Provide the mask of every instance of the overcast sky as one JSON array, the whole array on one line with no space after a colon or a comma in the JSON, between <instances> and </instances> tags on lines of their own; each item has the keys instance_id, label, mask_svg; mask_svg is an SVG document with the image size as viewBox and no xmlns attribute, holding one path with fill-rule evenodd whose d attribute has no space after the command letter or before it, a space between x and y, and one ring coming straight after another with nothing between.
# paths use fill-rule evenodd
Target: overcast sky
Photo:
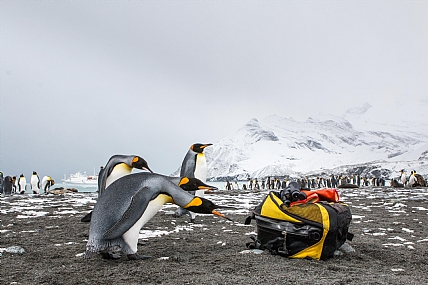
<instances>
[{"instance_id":1,"label":"overcast sky","mask_svg":"<svg viewBox=\"0 0 428 285\"><path fill-rule=\"evenodd\" d=\"M1 121L0 170L7 175L30 175L34 169L40 176L49 175L58 180L80 170L93 173L114 154L136 154L144 157L155 172L170 174L179 167L190 145L197 142L212 143L232 134L252 118L263 118L272 114L300 119L322 112L340 115L346 109L367 102L374 106L399 101L406 105L413 98L428 99L428 1L149 1L1 1Z\"/></svg>"}]
</instances>

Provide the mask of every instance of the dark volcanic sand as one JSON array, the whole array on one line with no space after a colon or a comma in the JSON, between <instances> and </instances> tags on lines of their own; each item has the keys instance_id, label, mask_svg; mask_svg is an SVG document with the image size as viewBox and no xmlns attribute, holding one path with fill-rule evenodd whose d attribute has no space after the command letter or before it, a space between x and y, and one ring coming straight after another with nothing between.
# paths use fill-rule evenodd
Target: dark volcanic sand
<instances>
[{"instance_id":1,"label":"dark volcanic sand","mask_svg":"<svg viewBox=\"0 0 428 285\"><path fill-rule=\"evenodd\" d=\"M85 259L79 255L85 251L89 225L79 221L83 213L89 211L93 204L76 206L70 203L69 198L77 194L34 196L33 199L47 199L57 205L41 209L49 213L44 216L22 219L16 217L21 213L7 211L11 207L9 202L26 201L29 196L16 196L1 199L1 231L0 248L4 249L13 246L22 246L26 252L22 254L14 254L3 251L0 260L0 284L288 284L428 284L428 246L427 210L421 207L428 208L425 189L419 189L424 193L415 199L401 201L400 196L393 200L389 196L393 188L363 190L364 198L350 196L345 199L350 203L353 215L362 216L354 219L350 229L355 235L354 241L348 243L356 250L324 261L301 259L288 259L265 252L261 254L243 253L246 242L250 241L248 234L256 229L254 220L250 226L243 226L212 216L198 216L197 221L201 226L160 237L150 238L138 247L139 253L153 256L150 260L129 261L125 258L117 260L104 260L97 256L91 259ZM167 228L171 231L178 225L188 225L186 217L176 219L165 212L159 212L143 229ZM81 213L57 215L58 207L73 208ZM231 218L240 223L244 222L246 215L228 214ZM370 190L379 195L374 198L370 196ZM345 190L357 194L361 190Z\"/></svg>"}]
</instances>

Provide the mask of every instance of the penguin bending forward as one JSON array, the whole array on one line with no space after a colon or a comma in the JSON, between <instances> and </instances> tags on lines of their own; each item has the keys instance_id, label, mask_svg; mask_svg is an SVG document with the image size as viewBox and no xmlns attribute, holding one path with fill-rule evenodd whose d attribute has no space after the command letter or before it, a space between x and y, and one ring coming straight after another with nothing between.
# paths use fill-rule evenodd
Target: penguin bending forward
<instances>
[{"instance_id":1,"label":"penguin bending forward","mask_svg":"<svg viewBox=\"0 0 428 285\"><path fill-rule=\"evenodd\" d=\"M55 184L55 181L49 176L44 176L42 179L42 188L44 193L47 194L48 194L49 190L49 188Z\"/></svg>"},{"instance_id":2,"label":"penguin bending forward","mask_svg":"<svg viewBox=\"0 0 428 285\"><path fill-rule=\"evenodd\" d=\"M99 172L98 183L98 196L101 196L104 190L112 183L116 180L124 176L132 173L132 169L134 168L148 171L152 173L152 171L149 167L147 162L139 156L133 155L113 155L108 161L105 167L101 167ZM91 218L92 212L90 212L81 219L82 222L90 222Z\"/></svg>"},{"instance_id":3,"label":"penguin bending forward","mask_svg":"<svg viewBox=\"0 0 428 285\"><path fill-rule=\"evenodd\" d=\"M213 214L227 219L226 216L216 211L217 208L227 208L216 205L207 199L194 196L185 191L172 182L165 176L157 174L144 172L127 175L121 178L112 183L99 198L93 210L85 256L87 259L99 252L103 258L118 258L121 252L127 254L128 259L145 259L150 257L137 255L137 247L139 231L161 208L165 203L173 203L191 211L203 214Z\"/></svg>"},{"instance_id":4,"label":"penguin bending forward","mask_svg":"<svg viewBox=\"0 0 428 285\"><path fill-rule=\"evenodd\" d=\"M219 188L212 186L208 185L196 178L180 177L176 177L164 176L165 178L169 180L182 189L186 191L192 192L198 190L216 190ZM92 211L91 211L81 219L81 222L89 222L91 221ZM121 191L123 190L118 190Z\"/></svg>"},{"instance_id":5,"label":"penguin bending forward","mask_svg":"<svg viewBox=\"0 0 428 285\"><path fill-rule=\"evenodd\" d=\"M131 174L133 168L135 168L152 172L149 167L147 162L139 156L133 155L113 155L108 161L104 168L100 171L99 175L98 184L98 188L99 196L103 194L101 193L112 183L116 180L126 175Z\"/></svg>"}]
</instances>

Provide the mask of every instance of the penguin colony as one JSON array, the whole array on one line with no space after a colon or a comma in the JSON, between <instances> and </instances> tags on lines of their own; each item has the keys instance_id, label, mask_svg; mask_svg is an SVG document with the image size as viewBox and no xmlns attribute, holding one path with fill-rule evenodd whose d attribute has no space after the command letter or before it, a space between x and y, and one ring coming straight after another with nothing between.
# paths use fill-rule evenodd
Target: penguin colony
<instances>
[{"instance_id":1,"label":"penguin colony","mask_svg":"<svg viewBox=\"0 0 428 285\"><path fill-rule=\"evenodd\" d=\"M227 179L225 184L224 189L229 190L262 190L266 189L271 190L279 190L288 186L290 182L295 181L301 185L301 189L307 190L325 188L344 188L377 187L387 186L387 180L382 177L363 177L358 174L350 175L336 175L332 174L327 177L310 177L306 176L302 177L292 177L286 176L282 178L274 177L269 176L260 180L256 178L248 178L247 182L240 185L236 181L232 182ZM427 180L422 177L421 175L417 174L415 170L411 171L410 176L407 177L404 169L400 171L400 177L389 179L389 186L394 187L428 187Z\"/></svg>"},{"instance_id":2,"label":"penguin colony","mask_svg":"<svg viewBox=\"0 0 428 285\"><path fill-rule=\"evenodd\" d=\"M182 163L180 177L170 177L155 173L149 168L148 164L142 157L135 155L113 155L100 170L98 182L98 200L92 212L82 218L83 222L90 222L89 237L86 249L85 257L89 258L96 254L108 259L119 259L124 253L130 260L150 258L148 256L137 254L137 248L139 231L161 208L165 203L173 203L180 206L174 216L179 217L187 213L191 218L191 222L195 221L195 213L216 215L228 219L225 215L219 213L217 209L229 207L216 205L203 197L204 191L218 189L206 184L207 172L206 158L203 152L205 148L213 144L195 144L191 145ZM305 177L296 179L302 189L330 188L354 188L364 186L385 186L385 180L376 178L368 179L357 174L350 177L346 176L336 176L332 174L329 178L318 177L314 178ZM286 178L282 180L275 177L268 177L260 180L249 178L247 183L242 185L242 189L256 190L265 189L283 189L293 180ZM24 194L26 190L26 178L22 173L19 178L8 176L4 177L0 171L0 191L5 195L16 193ZM403 187L426 186L426 181L413 170L407 178L404 168L399 178L391 180L390 185L394 187ZM50 176L46 176L40 181L38 174L35 170L30 179L30 189L34 195L42 192L47 194L54 181ZM240 189L237 182L231 183L227 179L225 190ZM132 174L133 168L145 171Z\"/></svg>"}]
</instances>

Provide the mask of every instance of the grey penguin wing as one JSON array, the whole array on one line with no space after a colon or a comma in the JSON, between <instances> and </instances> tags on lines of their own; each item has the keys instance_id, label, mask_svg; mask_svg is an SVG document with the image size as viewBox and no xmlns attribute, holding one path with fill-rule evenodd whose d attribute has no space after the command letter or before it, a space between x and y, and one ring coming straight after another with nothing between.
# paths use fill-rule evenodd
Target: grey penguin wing
<instances>
[{"instance_id":1,"label":"grey penguin wing","mask_svg":"<svg viewBox=\"0 0 428 285\"><path fill-rule=\"evenodd\" d=\"M196 167L196 156L188 153L185 158L182 164L182 166L180 172L180 177L185 177L194 178L194 171Z\"/></svg>"},{"instance_id":2,"label":"grey penguin wing","mask_svg":"<svg viewBox=\"0 0 428 285\"><path fill-rule=\"evenodd\" d=\"M103 234L103 239L113 239L117 238L121 236L126 232L138 221L145 211L149 202L159 193L153 193L147 186L142 188L138 191L132 196L130 204L118 221Z\"/></svg>"}]
</instances>

